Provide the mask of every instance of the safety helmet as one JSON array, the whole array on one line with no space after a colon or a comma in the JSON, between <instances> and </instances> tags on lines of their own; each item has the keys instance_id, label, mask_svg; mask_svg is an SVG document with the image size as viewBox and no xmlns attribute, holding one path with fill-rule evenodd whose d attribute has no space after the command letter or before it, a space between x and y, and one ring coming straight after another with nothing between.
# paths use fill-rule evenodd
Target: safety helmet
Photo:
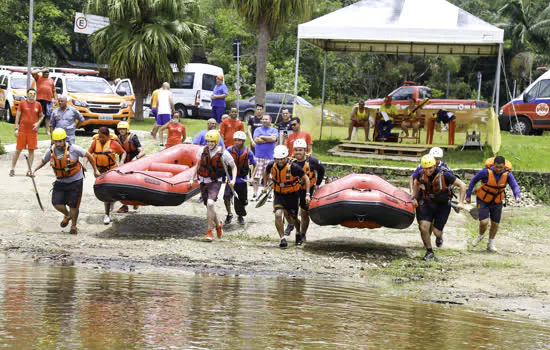
<instances>
[{"instance_id":1,"label":"safety helmet","mask_svg":"<svg viewBox=\"0 0 550 350\"><path fill-rule=\"evenodd\" d=\"M233 137L235 140L238 139L242 140L246 140L246 134L242 131L238 131L236 132L235 132Z\"/></svg>"},{"instance_id":2,"label":"safety helmet","mask_svg":"<svg viewBox=\"0 0 550 350\"><path fill-rule=\"evenodd\" d=\"M125 129L129 130L130 128L129 123L126 121L120 121L117 125L117 129Z\"/></svg>"},{"instance_id":3,"label":"safety helmet","mask_svg":"<svg viewBox=\"0 0 550 350\"><path fill-rule=\"evenodd\" d=\"M434 147L430 149L429 154L433 156L435 158L443 158L443 150L439 147Z\"/></svg>"},{"instance_id":4,"label":"safety helmet","mask_svg":"<svg viewBox=\"0 0 550 350\"><path fill-rule=\"evenodd\" d=\"M220 139L220 135L218 131L214 130L211 130L206 133L205 138L206 141L215 141L217 145L218 142L219 144Z\"/></svg>"},{"instance_id":5,"label":"safety helmet","mask_svg":"<svg viewBox=\"0 0 550 350\"><path fill-rule=\"evenodd\" d=\"M289 153L289 151L287 147L283 145L279 145L275 147L274 152L274 158L277 159L282 159L287 157Z\"/></svg>"},{"instance_id":6,"label":"safety helmet","mask_svg":"<svg viewBox=\"0 0 550 350\"><path fill-rule=\"evenodd\" d=\"M296 139L293 143L293 148L307 148L307 144L305 140L306 139Z\"/></svg>"},{"instance_id":7,"label":"safety helmet","mask_svg":"<svg viewBox=\"0 0 550 350\"><path fill-rule=\"evenodd\" d=\"M66 139L67 137L66 131L62 128L56 128L52 133L52 140L57 141Z\"/></svg>"},{"instance_id":8,"label":"safety helmet","mask_svg":"<svg viewBox=\"0 0 550 350\"><path fill-rule=\"evenodd\" d=\"M421 158L421 165L423 169L427 169L432 167L436 165L436 161L433 155L429 154L425 155Z\"/></svg>"}]
</instances>

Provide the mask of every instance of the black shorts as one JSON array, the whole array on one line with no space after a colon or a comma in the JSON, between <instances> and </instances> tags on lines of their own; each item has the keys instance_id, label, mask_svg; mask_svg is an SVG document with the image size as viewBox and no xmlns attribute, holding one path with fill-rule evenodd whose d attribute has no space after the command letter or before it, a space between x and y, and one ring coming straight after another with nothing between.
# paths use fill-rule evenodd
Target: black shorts
<instances>
[{"instance_id":1,"label":"black shorts","mask_svg":"<svg viewBox=\"0 0 550 350\"><path fill-rule=\"evenodd\" d=\"M240 201L245 205L247 205L247 183L242 182L244 183L235 183L234 188L234 189L237 194ZM231 190L230 186L226 184L225 187L223 198L225 200L229 200L233 198L233 193Z\"/></svg>"},{"instance_id":2,"label":"black shorts","mask_svg":"<svg viewBox=\"0 0 550 350\"><path fill-rule=\"evenodd\" d=\"M39 102L42 108L43 113L46 118L49 118L51 115L52 114L48 111L50 110L51 112L52 106L52 102L47 100L37 100L37 102ZM49 125L46 126L49 127Z\"/></svg>"},{"instance_id":3,"label":"black shorts","mask_svg":"<svg viewBox=\"0 0 550 350\"><path fill-rule=\"evenodd\" d=\"M299 196L299 191L286 194L282 194L274 193L274 200L273 205L275 210L279 209L283 209L295 216L298 212Z\"/></svg>"},{"instance_id":4,"label":"black shorts","mask_svg":"<svg viewBox=\"0 0 550 350\"><path fill-rule=\"evenodd\" d=\"M424 200L423 204L419 208L417 212L418 218L417 216L418 221L427 221L432 222L434 227L439 230L442 231L448 219L452 207L448 204L438 204L430 200Z\"/></svg>"},{"instance_id":5,"label":"black shorts","mask_svg":"<svg viewBox=\"0 0 550 350\"><path fill-rule=\"evenodd\" d=\"M306 204L306 195L307 191L302 189L298 191L299 195L299 206L303 211L307 211L309 210L309 206L310 205ZM314 188L315 187L312 187L309 192L310 194L310 198L313 196Z\"/></svg>"},{"instance_id":6,"label":"black shorts","mask_svg":"<svg viewBox=\"0 0 550 350\"><path fill-rule=\"evenodd\" d=\"M200 183L200 190L203 203L206 207L208 199L212 199L213 201L217 201L218 194L220 190L221 186L221 182L212 182L208 183Z\"/></svg>"},{"instance_id":7,"label":"black shorts","mask_svg":"<svg viewBox=\"0 0 550 350\"><path fill-rule=\"evenodd\" d=\"M498 204L490 203L486 203L477 198L477 207L479 210L479 220L481 221L486 219L490 217L491 222L500 223L503 205L502 202Z\"/></svg>"},{"instance_id":8,"label":"black shorts","mask_svg":"<svg viewBox=\"0 0 550 350\"><path fill-rule=\"evenodd\" d=\"M54 182L52 194L52 205L67 205L71 208L77 209L79 208L83 191L83 179L82 179L69 183L64 183L57 181Z\"/></svg>"}]
</instances>

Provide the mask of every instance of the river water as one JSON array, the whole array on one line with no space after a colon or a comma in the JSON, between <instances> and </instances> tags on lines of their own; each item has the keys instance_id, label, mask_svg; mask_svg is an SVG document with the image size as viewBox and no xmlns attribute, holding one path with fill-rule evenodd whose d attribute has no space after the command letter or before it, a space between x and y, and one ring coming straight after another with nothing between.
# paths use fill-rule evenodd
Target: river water
<instances>
[{"instance_id":1,"label":"river water","mask_svg":"<svg viewBox=\"0 0 550 350\"><path fill-rule=\"evenodd\" d=\"M550 328L542 324L521 319L503 318L440 305L412 302L405 299L382 295L367 284L329 280L199 275L177 275L117 273L33 263L13 258L0 257L0 346L13 349L230 349L279 349L283 348L324 349L346 348L355 349L443 349L508 348L534 349L549 348Z\"/></svg>"}]
</instances>

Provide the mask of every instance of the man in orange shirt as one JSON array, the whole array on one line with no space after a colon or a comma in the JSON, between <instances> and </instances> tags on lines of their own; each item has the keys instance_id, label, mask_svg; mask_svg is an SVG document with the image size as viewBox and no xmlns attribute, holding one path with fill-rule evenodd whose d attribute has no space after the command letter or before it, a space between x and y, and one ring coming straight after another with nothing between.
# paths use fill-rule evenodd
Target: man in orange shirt
<instances>
[{"instance_id":1,"label":"man in orange shirt","mask_svg":"<svg viewBox=\"0 0 550 350\"><path fill-rule=\"evenodd\" d=\"M236 107L232 107L230 111L230 118L224 119L221 123L220 129L220 133L223 139L224 143L226 147L232 146L235 144L233 136L234 136L235 132L240 131L244 131L244 125L241 120L238 119L238 111Z\"/></svg>"},{"instance_id":2,"label":"man in orange shirt","mask_svg":"<svg viewBox=\"0 0 550 350\"><path fill-rule=\"evenodd\" d=\"M293 117L290 124L292 128L293 132L287 137L286 145L289 150L289 156L294 154L293 144L296 139L304 139L307 144L306 154L311 154L312 150L312 139L309 133L305 131L301 131L301 120L297 117Z\"/></svg>"},{"instance_id":3,"label":"man in orange shirt","mask_svg":"<svg viewBox=\"0 0 550 350\"><path fill-rule=\"evenodd\" d=\"M44 117L41 104L36 101L36 90L31 88L27 90L27 100L21 101L16 114L15 129L14 133L17 139L16 150L12 162L12 166L9 175L14 177L15 173L14 170L22 149L28 149L29 159L32 166L34 155L34 150L37 149L38 141L38 129Z\"/></svg>"},{"instance_id":4,"label":"man in orange shirt","mask_svg":"<svg viewBox=\"0 0 550 350\"><path fill-rule=\"evenodd\" d=\"M53 79L49 78L49 68L43 68L41 69L32 71L32 75L36 83L37 93L36 100L41 104L43 113L46 119L45 122L45 128L48 135L50 135L49 124L49 120L51 115L52 109L52 103L54 99L57 100L57 96ZM42 72L42 75L37 74Z\"/></svg>"}]
</instances>

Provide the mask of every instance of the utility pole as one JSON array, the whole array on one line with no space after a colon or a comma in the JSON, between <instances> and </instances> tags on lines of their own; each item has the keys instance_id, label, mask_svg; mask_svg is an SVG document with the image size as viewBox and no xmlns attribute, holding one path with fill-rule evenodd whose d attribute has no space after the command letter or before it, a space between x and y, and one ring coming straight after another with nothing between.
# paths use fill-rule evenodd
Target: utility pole
<instances>
[{"instance_id":1,"label":"utility pole","mask_svg":"<svg viewBox=\"0 0 550 350\"><path fill-rule=\"evenodd\" d=\"M27 89L30 88L31 84L31 75L32 53L32 49L33 27L33 16L34 4L34 0L30 0L29 21L28 45L28 49L27 70Z\"/></svg>"},{"instance_id":2,"label":"utility pole","mask_svg":"<svg viewBox=\"0 0 550 350\"><path fill-rule=\"evenodd\" d=\"M449 97L450 83L450 70L448 70L447 73L447 78L446 95L446 99L450 98Z\"/></svg>"},{"instance_id":3,"label":"utility pole","mask_svg":"<svg viewBox=\"0 0 550 350\"><path fill-rule=\"evenodd\" d=\"M236 59L236 97L237 101L238 117L240 112L239 106L240 92L240 41L241 40L237 39L233 41L234 49L234 59Z\"/></svg>"},{"instance_id":4,"label":"utility pole","mask_svg":"<svg viewBox=\"0 0 550 350\"><path fill-rule=\"evenodd\" d=\"M480 100L480 96L482 96L480 94L482 78L482 73L478 71L477 75L478 81L478 91L477 100Z\"/></svg>"}]
</instances>

